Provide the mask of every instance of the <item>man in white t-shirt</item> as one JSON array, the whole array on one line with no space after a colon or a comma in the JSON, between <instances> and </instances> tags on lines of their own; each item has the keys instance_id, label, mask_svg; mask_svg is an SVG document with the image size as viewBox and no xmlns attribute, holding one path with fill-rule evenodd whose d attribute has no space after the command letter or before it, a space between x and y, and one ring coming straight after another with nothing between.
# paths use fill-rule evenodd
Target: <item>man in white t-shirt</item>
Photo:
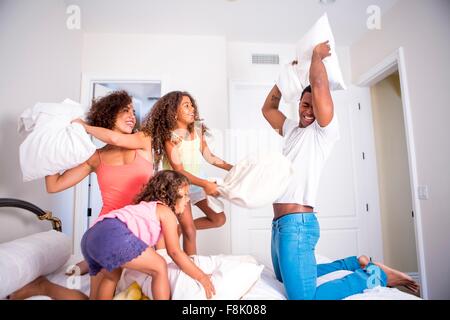
<instances>
[{"instance_id":1,"label":"man in white t-shirt","mask_svg":"<svg viewBox=\"0 0 450 320\"><path fill-rule=\"evenodd\" d=\"M366 256L350 257L330 263L317 265L314 250L320 235L320 229L314 210L319 182L323 167L339 137L339 124L335 113L326 70L322 60L331 55L329 44L325 41L314 48L310 70L310 86L303 91L299 104L299 122L289 119L278 110L281 97L280 89L275 85L266 98L262 111L265 118L276 131L284 137L283 154L291 160L295 171L288 188L274 203L274 219L272 225L271 253L274 271L278 280L283 282L288 299L342 299L376 285L404 285L413 289L418 289L417 285L409 276L380 264L373 264ZM328 282L316 288L317 277L338 270L354 271L346 277Z\"/></svg>"}]
</instances>

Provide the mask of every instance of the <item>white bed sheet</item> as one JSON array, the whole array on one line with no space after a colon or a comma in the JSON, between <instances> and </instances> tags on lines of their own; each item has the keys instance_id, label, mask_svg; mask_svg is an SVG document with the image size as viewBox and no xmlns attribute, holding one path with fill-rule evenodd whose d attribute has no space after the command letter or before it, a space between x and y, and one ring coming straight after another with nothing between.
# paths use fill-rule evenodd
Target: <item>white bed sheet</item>
<instances>
[{"instance_id":1,"label":"white bed sheet","mask_svg":"<svg viewBox=\"0 0 450 320\"><path fill-rule=\"evenodd\" d=\"M282 283L277 280L272 270L265 266L260 278L246 294L242 298L242 300L286 300L286 294ZM344 300L422 300L413 295L401 291L395 288L377 287L372 289L366 289L363 293L350 296ZM78 259L71 257L65 265L55 272L46 276L50 281L65 287L77 288L87 295L89 294L89 275L85 275L78 277L69 277L64 274L68 267L78 262ZM318 279L318 284L348 275L349 271L338 271ZM49 300L50 298L46 296L35 296L28 299L31 300ZM328 258L318 257L318 262L322 263L330 261Z\"/></svg>"},{"instance_id":2,"label":"white bed sheet","mask_svg":"<svg viewBox=\"0 0 450 320\"><path fill-rule=\"evenodd\" d=\"M64 266L52 273L46 276L48 280L54 283L68 288L80 290L81 291L88 296L89 294L90 282L90 278L88 274L81 276L67 276L65 273L71 265L73 265L79 262L79 258L75 258L74 256L71 256ZM51 298L47 296L34 296L27 299L28 300L51 300Z\"/></svg>"},{"instance_id":3,"label":"white bed sheet","mask_svg":"<svg viewBox=\"0 0 450 320\"><path fill-rule=\"evenodd\" d=\"M266 267L265 266L260 279L247 294L243 296L242 300L286 300L286 294L282 283L277 280L273 271ZM363 293L350 296L343 300L422 300L416 296L403 292L395 288L376 287L372 289L366 289ZM349 273L348 271L338 271L328 275L328 279L318 279L318 284L324 283L333 279L341 278Z\"/></svg>"}]
</instances>

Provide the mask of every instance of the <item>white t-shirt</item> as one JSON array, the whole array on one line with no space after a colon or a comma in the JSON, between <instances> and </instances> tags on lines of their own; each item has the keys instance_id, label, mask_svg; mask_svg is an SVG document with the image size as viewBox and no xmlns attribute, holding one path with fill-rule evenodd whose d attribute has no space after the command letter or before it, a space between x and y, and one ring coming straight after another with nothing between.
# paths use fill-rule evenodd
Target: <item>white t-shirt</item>
<instances>
[{"instance_id":1,"label":"white t-shirt","mask_svg":"<svg viewBox=\"0 0 450 320\"><path fill-rule=\"evenodd\" d=\"M283 150L283 154L292 162L294 169L294 175L287 189L274 203L292 203L315 207L316 203L316 196L320 178L323 167L330 154L335 142L340 140L338 118L334 115L333 119L326 127L322 127L315 121L306 128L300 128L298 122L290 119L286 119L283 125L282 132L284 137Z\"/></svg>"}]
</instances>

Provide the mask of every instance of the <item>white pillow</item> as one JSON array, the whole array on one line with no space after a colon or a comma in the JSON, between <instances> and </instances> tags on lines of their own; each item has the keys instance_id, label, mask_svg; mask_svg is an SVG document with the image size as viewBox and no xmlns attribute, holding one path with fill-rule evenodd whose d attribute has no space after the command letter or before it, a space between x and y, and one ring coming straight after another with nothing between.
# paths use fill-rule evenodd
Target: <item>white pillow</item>
<instances>
[{"instance_id":1,"label":"white pillow","mask_svg":"<svg viewBox=\"0 0 450 320\"><path fill-rule=\"evenodd\" d=\"M315 46L328 40L331 48L331 55L323 60L324 64L326 68L330 86L330 90L346 90L336 51L335 41L326 12L305 35L300 40L297 45L296 52L298 64L294 66L296 70L301 85L303 89L309 85L309 72L313 50Z\"/></svg>"},{"instance_id":2,"label":"white pillow","mask_svg":"<svg viewBox=\"0 0 450 320\"><path fill-rule=\"evenodd\" d=\"M41 178L47 175L51 175L75 167L88 159L93 155L96 150L95 146L81 124L75 123L71 124L70 121L83 115L83 108L79 105L66 101L60 104L51 103L47 104L38 103L31 109L27 109L21 116L19 123L19 130L32 130L20 146L20 164L23 176L23 181L29 181Z\"/></svg>"},{"instance_id":3,"label":"white pillow","mask_svg":"<svg viewBox=\"0 0 450 320\"><path fill-rule=\"evenodd\" d=\"M298 76L293 64L292 63L281 65L280 73L276 84L282 95L283 100L287 103L297 106L301 96L303 89Z\"/></svg>"},{"instance_id":4,"label":"white pillow","mask_svg":"<svg viewBox=\"0 0 450 320\"><path fill-rule=\"evenodd\" d=\"M38 233L22 238L0 244L0 299L4 298L10 294L26 285L41 275L46 275L53 272L63 266L69 258L71 254L71 240L64 234L54 230Z\"/></svg>"},{"instance_id":5,"label":"white pillow","mask_svg":"<svg viewBox=\"0 0 450 320\"><path fill-rule=\"evenodd\" d=\"M237 300L244 296L259 279L264 266L258 264L252 257L246 256L233 256L218 255L214 256L193 256L194 263L207 274L211 274L211 280L217 293L211 298L214 300ZM168 266L168 273L172 296L172 300L206 300L205 292L201 284L184 273L179 268L174 262L171 262L170 257L166 256L166 261L169 261ZM120 292L127 288L130 284L136 281L142 287L142 292L150 298L152 298L151 285L151 276L132 270L125 269L117 287L116 292Z\"/></svg>"},{"instance_id":6,"label":"white pillow","mask_svg":"<svg viewBox=\"0 0 450 320\"><path fill-rule=\"evenodd\" d=\"M52 119L52 117L58 117L64 119L66 122L74 119L83 117L86 109L80 104L70 99L66 99L60 103L37 103L32 107L27 109L20 115L18 125L18 132L21 133L25 131L29 132L38 127L46 124L47 121Z\"/></svg>"}]
</instances>

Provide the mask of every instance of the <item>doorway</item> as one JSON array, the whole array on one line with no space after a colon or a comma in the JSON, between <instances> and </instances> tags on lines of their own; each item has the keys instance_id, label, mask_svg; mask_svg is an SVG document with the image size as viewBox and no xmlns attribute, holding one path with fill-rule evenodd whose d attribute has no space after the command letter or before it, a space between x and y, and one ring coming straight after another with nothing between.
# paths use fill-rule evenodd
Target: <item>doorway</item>
<instances>
[{"instance_id":1,"label":"doorway","mask_svg":"<svg viewBox=\"0 0 450 320\"><path fill-rule=\"evenodd\" d=\"M408 156L404 122L399 72L395 72L377 83L371 86L372 110L376 155L382 236L384 263L394 268L407 273L419 282L415 234L414 227L413 197L410 189L411 181L409 171Z\"/></svg>"},{"instance_id":2,"label":"doorway","mask_svg":"<svg viewBox=\"0 0 450 320\"><path fill-rule=\"evenodd\" d=\"M427 186L419 186L417 170L414 134L411 112L404 54L404 50L400 47L360 77L358 84L370 92L372 108L372 116L373 131L376 148L377 174L375 178L378 187L375 193L379 194L382 230L384 261L392 266L410 274L420 284L421 298L428 299L428 292L426 275L420 200L426 200L427 194Z\"/></svg>"}]
</instances>

